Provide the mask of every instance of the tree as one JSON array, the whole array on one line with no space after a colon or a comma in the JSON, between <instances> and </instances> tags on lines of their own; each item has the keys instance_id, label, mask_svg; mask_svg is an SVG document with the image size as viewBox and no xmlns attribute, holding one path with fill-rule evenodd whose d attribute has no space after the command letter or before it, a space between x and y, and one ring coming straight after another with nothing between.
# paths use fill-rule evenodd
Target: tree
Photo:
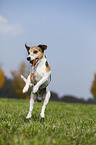
<instances>
[{"instance_id":1,"label":"tree","mask_svg":"<svg viewBox=\"0 0 96 145\"><path fill-rule=\"evenodd\" d=\"M5 79L3 87L0 89L0 98L17 98L14 94L13 92L12 79L10 79L5 76Z\"/></svg>"},{"instance_id":2,"label":"tree","mask_svg":"<svg viewBox=\"0 0 96 145\"><path fill-rule=\"evenodd\" d=\"M95 98L96 98L96 72L94 75L94 78L90 91Z\"/></svg>"},{"instance_id":3,"label":"tree","mask_svg":"<svg viewBox=\"0 0 96 145\"><path fill-rule=\"evenodd\" d=\"M31 91L29 91L24 94L22 92L23 88L25 84L22 80L21 78L21 74L25 76L26 78L28 75L28 70L27 72L28 68L25 63L26 62L22 62L20 66L18 71L12 71L11 73L13 77L12 84L14 89L14 93L17 97L24 98L29 98L29 92Z\"/></svg>"},{"instance_id":4,"label":"tree","mask_svg":"<svg viewBox=\"0 0 96 145\"><path fill-rule=\"evenodd\" d=\"M5 81L5 76L3 71L0 66L0 90L3 86Z\"/></svg>"}]
</instances>

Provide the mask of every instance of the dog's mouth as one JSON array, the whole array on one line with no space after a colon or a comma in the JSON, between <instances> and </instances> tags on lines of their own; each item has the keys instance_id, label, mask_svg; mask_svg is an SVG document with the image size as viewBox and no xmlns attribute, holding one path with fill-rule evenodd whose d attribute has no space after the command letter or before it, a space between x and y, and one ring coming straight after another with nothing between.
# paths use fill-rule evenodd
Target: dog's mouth
<instances>
[{"instance_id":1,"label":"dog's mouth","mask_svg":"<svg viewBox=\"0 0 96 145\"><path fill-rule=\"evenodd\" d=\"M39 60L39 58L35 58L34 60L30 60L30 62L32 65L36 65Z\"/></svg>"}]
</instances>

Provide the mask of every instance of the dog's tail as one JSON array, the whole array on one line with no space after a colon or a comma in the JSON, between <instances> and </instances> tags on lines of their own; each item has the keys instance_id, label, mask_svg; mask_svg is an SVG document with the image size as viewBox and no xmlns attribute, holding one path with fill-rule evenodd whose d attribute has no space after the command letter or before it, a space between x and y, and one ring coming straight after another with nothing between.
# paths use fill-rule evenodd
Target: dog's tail
<instances>
[{"instance_id":1,"label":"dog's tail","mask_svg":"<svg viewBox=\"0 0 96 145\"><path fill-rule=\"evenodd\" d=\"M21 74L21 79L26 83L27 83L27 79L22 75ZM32 83L30 83L30 87L32 87Z\"/></svg>"},{"instance_id":2,"label":"dog's tail","mask_svg":"<svg viewBox=\"0 0 96 145\"><path fill-rule=\"evenodd\" d=\"M21 74L21 78L26 84L27 80L23 75L22 76Z\"/></svg>"}]
</instances>

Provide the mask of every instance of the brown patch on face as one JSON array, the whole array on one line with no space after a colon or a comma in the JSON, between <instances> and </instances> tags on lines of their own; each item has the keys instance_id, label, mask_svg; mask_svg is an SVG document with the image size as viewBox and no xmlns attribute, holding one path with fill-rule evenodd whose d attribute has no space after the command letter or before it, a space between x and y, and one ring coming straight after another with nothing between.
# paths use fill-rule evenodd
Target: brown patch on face
<instances>
[{"instance_id":1,"label":"brown patch on face","mask_svg":"<svg viewBox=\"0 0 96 145\"><path fill-rule=\"evenodd\" d=\"M36 51L35 50L39 52L39 50L42 54L43 53L41 48L40 48L38 46L32 47L31 47L29 51L30 52Z\"/></svg>"},{"instance_id":2,"label":"brown patch on face","mask_svg":"<svg viewBox=\"0 0 96 145\"><path fill-rule=\"evenodd\" d=\"M30 55L32 52L32 57L33 55L36 59L38 57L40 59L44 58L43 57L43 53L41 48L37 46L33 47L31 47L29 51Z\"/></svg>"},{"instance_id":3,"label":"brown patch on face","mask_svg":"<svg viewBox=\"0 0 96 145\"><path fill-rule=\"evenodd\" d=\"M31 52L35 50L42 52L42 49L37 46L33 47L30 47L30 50L28 51L32 51Z\"/></svg>"},{"instance_id":4,"label":"brown patch on face","mask_svg":"<svg viewBox=\"0 0 96 145\"><path fill-rule=\"evenodd\" d=\"M46 64L46 72L49 72L51 70L49 65L47 61L46 60L45 66Z\"/></svg>"}]
</instances>

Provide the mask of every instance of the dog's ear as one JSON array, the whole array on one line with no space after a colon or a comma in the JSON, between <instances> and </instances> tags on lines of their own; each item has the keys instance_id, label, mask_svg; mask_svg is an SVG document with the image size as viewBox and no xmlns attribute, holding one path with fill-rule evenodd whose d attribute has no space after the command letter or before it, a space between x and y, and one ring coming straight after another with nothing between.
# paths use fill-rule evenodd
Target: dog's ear
<instances>
[{"instance_id":1,"label":"dog's ear","mask_svg":"<svg viewBox=\"0 0 96 145\"><path fill-rule=\"evenodd\" d=\"M38 48L39 46L42 50L42 52L45 52L43 51L47 49L47 45L40 45L42 44L38 45Z\"/></svg>"},{"instance_id":2,"label":"dog's ear","mask_svg":"<svg viewBox=\"0 0 96 145\"><path fill-rule=\"evenodd\" d=\"M25 43L25 48L26 46L27 51L29 51L30 47L26 45L28 44Z\"/></svg>"}]
</instances>

